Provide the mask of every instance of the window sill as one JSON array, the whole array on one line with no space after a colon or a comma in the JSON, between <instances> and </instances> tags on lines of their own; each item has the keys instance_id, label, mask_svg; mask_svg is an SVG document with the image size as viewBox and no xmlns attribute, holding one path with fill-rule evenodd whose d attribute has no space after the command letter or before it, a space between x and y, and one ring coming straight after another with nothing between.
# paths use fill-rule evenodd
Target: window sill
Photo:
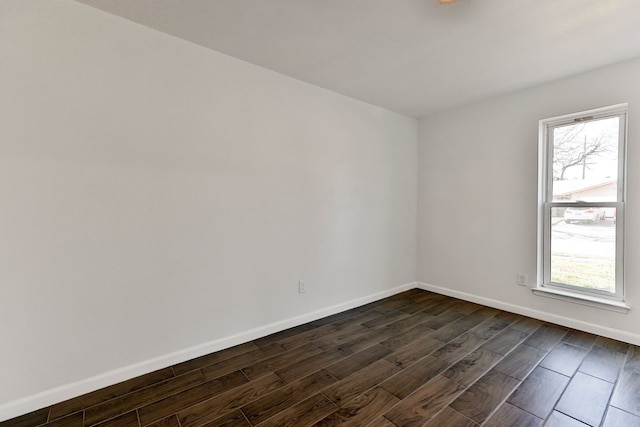
<instances>
[{"instance_id":1,"label":"window sill","mask_svg":"<svg viewBox=\"0 0 640 427\"><path fill-rule=\"evenodd\" d=\"M532 292L536 295L567 301L578 304L627 314L632 307L621 301L615 301L599 297L580 294L562 290L547 288L532 288Z\"/></svg>"}]
</instances>

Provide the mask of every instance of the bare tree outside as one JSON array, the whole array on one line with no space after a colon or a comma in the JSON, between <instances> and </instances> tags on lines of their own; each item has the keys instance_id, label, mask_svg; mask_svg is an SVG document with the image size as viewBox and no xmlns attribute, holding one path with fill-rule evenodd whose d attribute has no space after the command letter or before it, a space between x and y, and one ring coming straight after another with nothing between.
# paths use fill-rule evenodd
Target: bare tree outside
<instances>
[{"instance_id":1,"label":"bare tree outside","mask_svg":"<svg viewBox=\"0 0 640 427\"><path fill-rule=\"evenodd\" d=\"M578 179L586 179L588 170L601 160L611 159L611 155L616 153L616 140L612 136L611 123L601 123L606 126L596 126L594 122L581 123L555 128L553 138L553 180ZM567 171L573 171L573 176L567 177Z\"/></svg>"}]
</instances>

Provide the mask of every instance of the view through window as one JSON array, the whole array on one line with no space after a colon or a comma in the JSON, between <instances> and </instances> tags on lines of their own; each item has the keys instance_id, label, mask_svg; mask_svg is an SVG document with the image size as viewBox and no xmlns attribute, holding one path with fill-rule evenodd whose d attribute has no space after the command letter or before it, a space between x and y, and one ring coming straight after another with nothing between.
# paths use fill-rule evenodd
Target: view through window
<instances>
[{"instance_id":1,"label":"view through window","mask_svg":"<svg viewBox=\"0 0 640 427\"><path fill-rule=\"evenodd\" d=\"M581 292L622 297L622 223L617 219L623 216L624 144L626 112L617 107L582 115L551 119L545 123L544 159L542 171L545 181L542 186L543 211L543 246L544 276L543 285L577 290Z\"/></svg>"}]
</instances>

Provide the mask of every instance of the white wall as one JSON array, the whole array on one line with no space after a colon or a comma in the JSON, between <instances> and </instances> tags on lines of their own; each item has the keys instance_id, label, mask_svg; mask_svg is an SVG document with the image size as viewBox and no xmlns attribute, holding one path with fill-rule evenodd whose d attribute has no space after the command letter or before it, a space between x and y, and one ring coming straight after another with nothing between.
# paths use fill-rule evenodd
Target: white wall
<instances>
[{"instance_id":1,"label":"white wall","mask_svg":"<svg viewBox=\"0 0 640 427\"><path fill-rule=\"evenodd\" d=\"M0 404L7 414L47 402L47 390L67 385L60 397L186 356L161 357L190 348L222 340L271 324L315 312L361 298L373 298L414 281L416 264L417 121L338 95L157 32L71 1L1 1L0 7L0 364L3 368ZM297 294L297 280L306 280L307 294ZM98 382L85 381L107 372ZM110 372L134 365L134 370Z\"/></svg>"},{"instance_id":2,"label":"white wall","mask_svg":"<svg viewBox=\"0 0 640 427\"><path fill-rule=\"evenodd\" d=\"M640 344L640 267L636 261L640 255L640 225L637 221L640 203L640 95L637 79L640 74L640 60L620 64L422 119L419 124L419 217L418 281L427 284L426 288L539 317ZM530 289L516 286L516 273L527 273L531 287L535 286L536 275L537 209L537 167L538 121L545 118L625 102L629 103L627 222L626 227L626 300L633 308L627 315L533 295Z\"/></svg>"}]
</instances>

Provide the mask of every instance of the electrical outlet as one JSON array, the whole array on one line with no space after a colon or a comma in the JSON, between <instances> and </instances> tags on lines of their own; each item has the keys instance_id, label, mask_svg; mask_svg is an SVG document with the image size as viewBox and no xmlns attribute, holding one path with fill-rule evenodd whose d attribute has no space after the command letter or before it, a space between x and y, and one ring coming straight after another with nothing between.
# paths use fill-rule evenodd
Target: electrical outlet
<instances>
[{"instance_id":1,"label":"electrical outlet","mask_svg":"<svg viewBox=\"0 0 640 427\"><path fill-rule=\"evenodd\" d=\"M304 281L300 280L298 284L298 292L301 293L305 293L306 291L305 285Z\"/></svg>"},{"instance_id":2,"label":"electrical outlet","mask_svg":"<svg viewBox=\"0 0 640 427\"><path fill-rule=\"evenodd\" d=\"M517 276L517 285L522 286L527 286L527 275L523 273L518 273Z\"/></svg>"}]
</instances>

